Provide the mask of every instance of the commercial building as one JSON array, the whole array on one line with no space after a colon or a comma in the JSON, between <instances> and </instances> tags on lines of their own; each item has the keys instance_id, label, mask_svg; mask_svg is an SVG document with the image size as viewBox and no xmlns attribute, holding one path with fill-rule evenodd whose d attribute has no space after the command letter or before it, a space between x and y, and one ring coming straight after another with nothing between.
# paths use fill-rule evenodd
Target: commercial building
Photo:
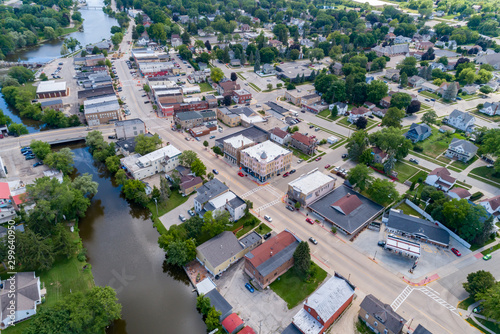
<instances>
[{"instance_id":1,"label":"commercial building","mask_svg":"<svg viewBox=\"0 0 500 334\"><path fill-rule=\"evenodd\" d=\"M168 74L171 73L175 66L170 62L140 62L139 61L138 66L140 73L144 76L163 76Z\"/></svg>"},{"instance_id":2,"label":"commercial building","mask_svg":"<svg viewBox=\"0 0 500 334\"><path fill-rule=\"evenodd\" d=\"M253 232L239 240L235 236L231 231L225 231L220 234L207 241L196 248L196 259L213 275L220 275L233 264L246 255L250 251L262 243L262 238L258 233Z\"/></svg>"},{"instance_id":3,"label":"commercial building","mask_svg":"<svg viewBox=\"0 0 500 334\"><path fill-rule=\"evenodd\" d=\"M335 189L336 178L323 173L317 168L300 176L288 184L288 189L287 193L288 199L294 202L299 202L303 207L307 207L311 204L323 197Z\"/></svg>"},{"instance_id":4,"label":"commercial building","mask_svg":"<svg viewBox=\"0 0 500 334\"><path fill-rule=\"evenodd\" d=\"M208 122L203 125L199 126L189 129L189 133L195 138L203 136L208 135L217 131L217 124L215 123L210 123Z\"/></svg>"},{"instance_id":5,"label":"commercial building","mask_svg":"<svg viewBox=\"0 0 500 334\"><path fill-rule=\"evenodd\" d=\"M56 100L43 101L40 103L41 105L42 110L51 109L59 111L62 111L63 109L63 103L61 99L54 99Z\"/></svg>"},{"instance_id":6,"label":"commercial building","mask_svg":"<svg viewBox=\"0 0 500 334\"><path fill-rule=\"evenodd\" d=\"M320 199L309 205L309 208L316 214L337 227L340 232L350 235L355 235L359 232L379 215L383 212L384 207L378 204L349 188L344 185L337 188Z\"/></svg>"},{"instance_id":7,"label":"commercial building","mask_svg":"<svg viewBox=\"0 0 500 334\"><path fill-rule=\"evenodd\" d=\"M128 139L133 138L141 134L145 134L147 132L145 124L142 120L138 118L131 119L115 122L115 134L118 139Z\"/></svg>"},{"instance_id":8,"label":"commercial building","mask_svg":"<svg viewBox=\"0 0 500 334\"><path fill-rule=\"evenodd\" d=\"M223 193L228 192L229 188L225 184L218 180L219 179L214 178L206 183L201 187L197 189L197 195L194 199L194 208L197 213L200 213L204 208L207 202Z\"/></svg>"},{"instance_id":9,"label":"commercial building","mask_svg":"<svg viewBox=\"0 0 500 334\"><path fill-rule=\"evenodd\" d=\"M216 113L210 109L206 111L196 111L176 112L174 116L174 121L176 125L179 124L182 129L194 128L208 122L212 122L216 121Z\"/></svg>"},{"instance_id":10,"label":"commercial building","mask_svg":"<svg viewBox=\"0 0 500 334\"><path fill-rule=\"evenodd\" d=\"M244 89L241 89L233 91L233 99L235 103L240 104L248 103L250 102L252 98L252 94L246 90Z\"/></svg>"},{"instance_id":11,"label":"commercial building","mask_svg":"<svg viewBox=\"0 0 500 334\"><path fill-rule=\"evenodd\" d=\"M241 88L239 84L234 81L229 80L229 81L222 82L218 84L216 88L219 95L226 96L232 96L234 91L240 90Z\"/></svg>"},{"instance_id":12,"label":"commercial building","mask_svg":"<svg viewBox=\"0 0 500 334\"><path fill-rule=\"evenodd\" d=\"M302 63L293 62L289 63L281 64L276 67L277 75L277 79L287 79L291 82L297 82L297 77L302 78L303 75L307 80L311 75L311 73L316 70L310 67L309 67L307 63Z\"/></svg>"},{"instance_id":13,"label":"commercial building","mask_svg":"<svg viewBox=\"0 0 500 334\"><path fill-rule=\"evenodd\" d=\"M303 103L302 104L302 99L303 97L311 95L314 90L311 86L310 89L302 88L291 90L286 90L285 92L285 96L284 96L286 101L291 103L297 106L301 106Z\"/></svg>"},{"instance_id":14,"label":"commercial building","mask_svg":"<svg viewBox=\"0 0 500 334\"><path fill-rule=\"evenodd\" d=\"M103 97L84 101L84 113L88 126L94 126L102 124L107 124L111 121L117 121L121 119L120 105L116 96L106 96L108 97Z\"/></svg>"},{"instance_id":15,"label":"commercial building","mask_svg":"<svg viewBox=\"0 0 500 334\"><path fill-rule=\"evenodd\" d=\"M134 178L138 180L151 176L160 172L164 172L166 173L172 170L179 165L179 158L182 152L172 145L168 145L155 151L145 155L136 154L120 159L121 163L127 172Z\"/></svg>"},{"instance_id":16,"label":"commercial building","mask_svg":"<svg viewBox=\"0 0 500 334\"><path fill-rule=\"evenodd\" d=\"M401 256L408 257L414 259L418 259L421 254L421 248L419 243L411 241L398 237L394 235L390 234L387 238L384 248L386 250Z\"/></svg>"},{"instance_id":17,"label":"commercial building","mask_svg":"<svg viewBox=\"0 0 500 334\"><path fill-rule=\"evenodd\" d=\"M406 320L404 319L392 309L390 305L382 302L374 296L370 294L365 297L361 303L358 315L360 320L364 322L371 330L377 333L397 334L401 333Z\"/></svg>"},{"instance_id":18,"label":"commercial building","mask_svg":"<svg viewBox=\"0 0 500 334\"><path fill-rule=\"evenodd\" d=\"M291 268L294 263L293 254L301 240L288 230L284 230L275 236L269 239L245 255L245 272L252 278L254 283L258 284L263 290L270 284Z\"/></svg>"},{"instance_id":19,"label":"commercial building","mask_svg":"<svg viewBox=\"0 0 500 334\"><path fill-rule=\"evenodd\" d=\"M246 172L260 181L264 182L278 173L284 172L290 168L291 162L292 152L268 140L262 143L252 146L241 151L241 157L240 164Z\"/></svg>"},{"instance_id":20,"label":"commercial building","mask_svg":"<svg viewBox=\"0 0 500 334\"><path fill-rule=\"evenodd\" d=\"M241 125L242 121L242 117L250 117L254 114L253 110L247 107L234 108L230 109L224 107L220 107L216 109L217 114L217 118L223 122L226 126L233 127Z\"/></svg>"},{"instance_id":21,"label":"commercial building","mask_svg":"<svg viewBox=\"0 0 500 334\"><path fill-rule=\"evenodd\" d=\"M336 321L348 306L352 303L355 287L338 274L334 275L305 300L304 305L292 319L292 323L304 334L322 334Z\"/></svg>"},{"instance_id":22,"label":"commercial building","mask_svg":"<svg viewBox=\"0 0 500 334\"><path fill-rule=\"evenodd\" d=\"M49 81L41 81L38 86L36 91L36 95L37 99L51 98L58 97L63 97L69 95L69 89L64 81L59 81L51 80Z\"/></svg>"},{"instance_id":23,"label":"commercial building","mask_svg":"<svg viewBox=\"0 0 500 334\"><path fill-rule=\"evenodd\" d=\"M248 138L242 135L237 136L233 137L224 140L224 148L223 150L225 159L239 166L241 159L241 151L256 144L255 142Z\"/></svg>"},{"instance_id":24,"label":"commercial building","mask_svg":"<svg viewBox=\"0 0 500 334\"><path fill-rule=\"evenodd\" d=\"M216 138L215 144L223 150L224 148L224 141L230 138L242 135L256 143L261 143L265 141L269 140L269 133L263 129L255 125L250 127L234 133L220 138Z\"/></svg>"},{"instance_id":25,"label":"commercial building","mask_svg":"<svg viewBox=\"0 0 500 334\"><path fill-rule=\"evenodd\" d=\"M115 95L115 93L114 89L112 85L108 85L106 86L102 86L95 88L87 89L79 91L78 92L78 100L80 104L82 104L84 100L92 98L104 97L105 96Z\"/></svg>"}]
</instances>

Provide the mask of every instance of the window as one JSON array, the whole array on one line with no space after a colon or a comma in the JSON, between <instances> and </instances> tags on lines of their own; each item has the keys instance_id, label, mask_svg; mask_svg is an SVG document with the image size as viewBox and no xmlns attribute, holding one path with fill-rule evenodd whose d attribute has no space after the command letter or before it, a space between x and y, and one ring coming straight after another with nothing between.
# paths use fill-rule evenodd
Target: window
<instances>
[{"instance_id":1,"label":"window","mask_svg":"<svg viewBox=\"0 0 500 334\"><path fill-rule=\"evenodd\" d=\"M369 315L367 313L365 316L365 319L369 319Z\"/></svg>"},{"instance_id":2,"label":"window","mask_svg":"<svg viewBox=\"0 0 500 334\"><path fill-rule=\"evenodd\" d=\"M388 330L386 329L384 329L384 334L388 334Z\"/></svg>"},{"instance_id":3,"label":"window","mask_svg":"<svg viewBox=\"0 0 500 334\"><path fill-rule=\"evenodd\" d=\"M311 312L311 310L312 309L308 308L308 312Z\"/></svg>"},{"instance_id":4,"label":"window","mask_svg":"<svg viewBox=\"0 0 500 334\"><path fill-rule=\"evenodd\" d=\"M375 328L376 327L378 326L378 322L376 321L375 320L373 324Z\"/></svg>"}]
</instances>

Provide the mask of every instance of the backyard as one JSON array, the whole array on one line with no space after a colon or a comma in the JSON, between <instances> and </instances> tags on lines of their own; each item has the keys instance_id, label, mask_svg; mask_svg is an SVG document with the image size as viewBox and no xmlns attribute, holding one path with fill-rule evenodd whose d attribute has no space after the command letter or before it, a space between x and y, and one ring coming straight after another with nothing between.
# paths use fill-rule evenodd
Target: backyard
<instances>
[{"instance_id":1,"label":"backyard","mask_svg":"<svg viewBox=\"0 0 500 334\"><path fill-rule=\"evenodd\" d=\"M204 83L200 83L199 86L202 94L203 93L213 91L214 91L214 90L210 84L206 82L202 82Z\"/></svg>"},{"instance_id":2,"label":"backyard","mask_svg":"<svg viewBox=\"0 0 500 334\"><path fill-rule=\"evenodd\" d=\"M466 138L459 134L446 134L440 133L438 129L432 127L432 135L423 141L416 144L423 149L424 154L433 158L437 158L441 154L446 151L453 138L465 139Z\"/></svg>"},{"instance_id":3,"label":"backyard","mask_svg":"<svg viewBox=\"0 0 500 334\"><path fill-rule=\"evenodd\" d=\"M166 203L162 202L158 202L158 215L156 215L157 212L155 202L148 203L147 208L151 211L154 224L160 234L167 232L164 226L158 218L158 217L163 215L182 204L188 200L189 196L184 197L177 191L173 191Z\"/></svg>"},{"instance_id":4,"label":"backyard","mask_svg":"<svg viewBox=\"0 0 500 334\"><path fill-rule=\"evenodd\" d=\"M398 172L398 178L399 182L403 183L420 170L408 164L399 161L395 163L394 171Z\"/></svg>"}]
</instances>

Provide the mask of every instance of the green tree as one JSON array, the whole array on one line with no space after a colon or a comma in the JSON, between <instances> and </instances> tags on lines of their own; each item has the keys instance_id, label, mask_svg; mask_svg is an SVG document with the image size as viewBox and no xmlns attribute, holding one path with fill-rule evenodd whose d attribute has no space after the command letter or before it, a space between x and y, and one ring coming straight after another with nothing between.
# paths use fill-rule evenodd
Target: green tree
<instances>
[{"instance_id":1,"label":"green tree","mask_svg":"<svg viewBox=\"0 0 500 334\"><path fill-rule=\"evenodd\" d=\"M392 95L391 100L391 107L395 107L399 109L406 110L406 109L410 104L412 99L410 95L406 93L396 93Z\"/></svg>"},{"instance_id":2,"label":"green tree","mask_svg":"<svg viewBox=\"0 0 500 334\"><path fill-rule=\"evenodd\" d=\"M205 320L206 325L208 330L211 331L219 327L220 323L220 320L221 312L216 310L215 307L211 307L209 311Z\"/></svg>"},{"instance_id":3,"label":"green tree","mask_svg":"<svg viewBox=\"0 0 500 334\"><path fill-rule=\"evenodd\" d=\"M304 276L309 272L311 264L310 248L307 242L301 241L295 250L293 255L294 261L294 267L296 271L300 274Z\"/></svg>"},{"instance_id":4,"label":"green tree","mask_svg":"<svg viewBox=\"0 0 500 334\"><path fill-rule=\"evenodd\" d=\"M206 167L201 160L202 159L196 158L191 165L191 170L198 176L202 176L206 175Z\"/></svg>"},{"instance_id":5,"label":"green tree","mask_svg":"<svg viewBox=\"0 0 500 334\"><path fill-rule=\"evenodd\" d=\"M408 155L409 151L412 147L412 144L410 140L405 138L401 129L394 127L388 127L376 132L375 132L370 135L370 141L373 145L390 154L394 154L396 159L402 159Z\"/></svg>"},{"instance_id":6,"label":"green tree","mask_svg":"<svg viewBox=\"0 0 500 334\"><path fill-rule=\"evenodd\" d=\"M28 130L27 129L23 124L13 123L8 126L8 131L12 133L16 136L25 135L23 134L28 134Z\"/></svg>"},{"instance_id":7,"label":"green tree","mask_svg":"<svg viewBox=\"0 0 500 334\"><path fill-rule=\"evenodd\" d=\"M496 319L494 320L500 321L500 284L498 281L495 285L484 293L477 294L477 300L482 300L481 304L484 308L483 315L489 318Z\"/></svg>"},{"instance_id":8,"label":"green tree","mask_svg":"<svg viewBox=\"0 0 500 334\"><path fill-rule=\"evenodd\" d=\"M446 100L453 100L456 98L458 91L457 86L454 82L449 84L443 95L443 99Z\"/></svg>"},{"instance_id":9,"label":"green tree","mask_svg":"<svg viewBox=\"0 0 500 334\"><path fill-rule=\"evenodd\" d=\"M55 227L52 238L53 248L53 252L55 257L59 256L62 257L70 258L75 255L77 249L77 245L74 241L72 234L68 229L68 228L61 224L60 224Z\"/></svg>"},{"instance_id":10,"label":"green tree","mask_svg":"<svg viewBox=\"0 0 500 334\"><path fill-rule=\"evenodd\" d=\"M404 116L405 116L405 111L401 110L396 107L392 107L387 110L386 114L382 120L382 126L393 127L401 128L401 122Z\"/></svg>"},{"instance_id":11,"label":"green tree","mask_svg":"<svg viewBox=\"0 0 500 334\"><path fill-rule=\"evenodd\" d=\"M423 122L430 125L431 124L436 124L437 116L436 112L432 109L430 109L423 114L422 118L422 122Z\"/></svg>"},{"instance_id":12,"label":"green tree","mask_svg":"<svg viewBox=\"0 0 500 334\"><path fill-rule=\"evenodd\" d=\"M335 105L332 110L331 113L330 117L333 119L334 118L338 116L338 109L337 105Z\"/></svg>"},{"instance_id":13,"label":"green tree","mask_svg":"<svg viewBox=\"0 0 500 334\"><path fill-rule=\"evenodd\" d=\"M37 140L32 140L30 144L30 146L33 152L38 159L43 160L44 160L46 156L50 153L51 153L51 145L45 142Z\"/></svg>"},{"instance_id":14,"label":"green tree","mask_svg":"<svg viewBox=\"0 0 500 334\"><path fill-rule=\"evenodd\" d=\"M143 134L139 134L135 139L136 144L135 148L135 152L141 154L141 155L145 155L152 152L156 150L161 146L162 142L162 141L158 134L156 134L152 136L147 136Z\"/></svg>"},{"instance_id":15,"label":"green tree","mask_svg":"<svg viewBox=\"0 0 500 334\"><path fill-rule=\"evenodd\" d=\"M170 196L171 195L171 191L167 180L165 177L161 177L160 180L160 199L162 202L166 202Z\"/></svg>"},{"instance_id":16,"label":"green tree","mask_svg":"<svg viewBox=\"0 0 500 334\"><path fill-rule=\"evenodd\" d=\"M203 315L207 315L211 308L210 298L204 296L204 294L200 294L197 298L197 302L196 307Z\"/></svg>"},{"instance_id":17,"label":"green tree","mask_svg":"<svg viewBox=\"0 0 500 334\"><path fill-rule=\"evenodd\" d=\"M44 163L51 168L59 170L64 174L68 174L72 172L74 168L73 166L74 162L74 153L68 148L64 148L59 151L50 153L44 158Z\"/></svg>"},{"instance_id":18,"label":"green tree","mask_svg":"<svg viewBox=\"0 0 500 334\"><path fill-rule=\"evenodd\" d=\"M97 194L98 190L98 183L94 181L93 181L92 177L93 178L91 174L85 173L84 174L77 177L73 180L72 184L73 188L81 192L83 196L90 198Z\"/></svg>"},{"instance_id":19,"label":"green tree","mask_svg":"<svg viewBox=\"0 0 500 334\"><path fill-rule=\"evenodd\" d=\"M388 88L387 84L386 84L382 81L378 80L374 80L368 85L367 90L367 100L374 103L379 103L382 98L386 96L387 96Z\"/></svg>"},{"instance_id":20,"label":"green tree","mask_svg":"<svg viewBox=\"0 0 500 334\"><path fill-rule=\"evenodd\" d=\"M29 69L25 67L21 66L14 66L9 69L7 73L11 77L17 80L20 84L24 84L26 83L34 80L34 72Z\"/></svg>"},{"instance_id":21,"label":"green tree","mask_svg":"<svg viewBox=\"0 0 500 334\"><path fill-rule=\"evenodd\" d=\"M31 230L29 228L23 232L16 231L16 257L17 263L21 264L24 271L37 270L44 271L50 269L54 261L54 251L50 239L45 239Z\"/></svg>"},{"instance_id":22,"label":"green tree","mask_svg":"<svg viewBox=\"0 0 500 334\"><path fill-rule=\"evenodd\" d=\"M198 159L197 155L194 151L188 150L182 152L179 158L180 164L183 166L191 166L196 159Z\"/></svg>"},{"instance_id":23,"label":"green tree","mask_svg":"<svg viewBox=\"0 0 500 334\"><path fill-rule=\"evenodd\" d=\"M105 164L108 171L114 174L120 169L120 159L118 156L114 155L115 156L110 156L105 159Z\"/></svg>"},{"instance_id":24,"label":"green tree","mask_svg":"<svg viewBox=\"0 0 500 334\"><path fill-rule=\"evenodd\" d=\"M360 131L356 131L349 140L349 141L346 146L348 150L348 152L349 158L357 162L360 156L366 149L369 143L368 135L366 131L362 130Z\"/></svg>"},{"instance_id":25,"label":"green tree","mask_svg":"<svg viewBox=\"0 0 500 334\"><path fill-rule=\"evenodd\" d=\"M362 164L359 164L355 166L356 167L350 169L347 174L347 179L351 184L356 185L359 189L364 190L365 190L367 186L371 183L372 179L371 175L373 171L368 167L367 166Z\"/></svg>"},{"instance_id":26,"label":"green tree","mask_svg":"<svg viewBox=\"0 0 500 334\"><path fill-rule=\"evenodd\" d=\"M368 189L368 193L373 200L379 203L384 204L394 201L398 198L399 194L395 188L394 183L386 179L380 179L376 178L372 183Z\"/></svg>"},{"instance_id":27,"label":"green tree","mask_svg":"<svg viewBox=\"0 0 500 334\"><path fill-rule=\"evenodd\" d=\"M485 293L491 288L495 285L495 278L489 271L480 270L479 271L468 274L467 278L467 282L463 283L463 287L470 295L472 297L476 300L476 296L479 294Z\"/></svg>"},{"instance_id":28,"label":"green tree","mask_svg":"<svg viewBox=\"0 0 500 334\"><path fill-rule=\"evenodd\" d=\"M130 180L126 180L122 188L123 193L126 199L130 200L142 206L146 206L147 202L148 202L148 198L145 192L146 185L142 181L133 179L128 179Z\"/></svg>"},{"instance_id":29,"label":"green tree","mask_svg":"<svg viewBox=\"0 0 500 334\"><path fill-rule=\"evenodd\" d=\"M224 74L221 69L216 67L212 67L211 70L210 76L213 81L217 83L219 82L223 79L224 75Z\"/></svg>"},{"instance_id":30,"label":"green tree","mask_svg":"<svg viewBox=\"0 0 500 334\"><path fill-rule=\"evenodd\" d=\"M209 142L206 140L204 140L203 145L206 149L209 145Z\"/></svg>"},{"instance_id":31,"label":"green tree","mask_svg":"<svg viewBox=\"0 0 500 334\"><path fill-rule=\"evenodd\" d=\"M127 177L126 172L122 169L120 169L116 172L115 177L116 183L119 185L124 185L127 179Z\"/></svg>"},{"instance_id":32,"label":"green tree","mask_svg":"<svg viewBox=\"0 0 500 334\"><path fill-rule=\"evenodd\" d=\"M46 26L43 31L44 35L44 37L48 40L52 40L56 38L57 38L56 32L55 31L52 27Z\"/></svg>"},{"instance_id":33,"label":"green tree","mask_svg":"<svg viewBox=\"0 0 500 334\"><path fill-rule=\"evenodd\" d=\"M400 84L402 87L406 87L408 84L408 75L405 73L407 72L403 72L400 76Z\"/></svg>"},{"instance_id":34,"label":"green tree","mask_svg":"<svg viewBox=\"0 0 500 334\"><path fill-rule=\"evenodd\" d=\"M483 86L478 90L484 94L489 94L493 92L493 89L490 87L485 85Z\"/></svg>"},{"instance_id":35,"label":"green tree","mask_svg":"<svg viewBox=\"0 0 500 334\"><path fill-rule=\"evenodd\" d=\"M194 259L196 256L196 245L192 239L189 239L185 241L180 240L176 240L169 243L168 244L165 249L166 253L166 259L167 263L172 265L183 266Z\"/></svg>"}]
</instances>

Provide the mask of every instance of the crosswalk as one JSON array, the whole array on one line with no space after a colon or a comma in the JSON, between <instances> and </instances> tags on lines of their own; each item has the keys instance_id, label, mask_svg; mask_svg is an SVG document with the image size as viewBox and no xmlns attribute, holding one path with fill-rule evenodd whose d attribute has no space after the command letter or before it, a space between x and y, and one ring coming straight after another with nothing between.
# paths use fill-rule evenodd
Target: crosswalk
<instances>
[{"instance_id":1,"label":"crosswalk","mask_svg":"<svg viewBox=\"0 0 500 334\"><path fill-rule=\"evenodd\" d=\"M247 192L240 196L242 198L246 198L251 195L259 191L264 190L276 196L281 198L282 194L279 190L272 186L273 185L268 184L268 185L260 187L256 187Z\"/></svg>"},{"instance_id":2,"label":"crosswalk","mask_svg":"<svg viewBox=\"0 0 500 334\"><path fill-rule=\"evenodd\" d=\"M456 308L441 298L439 297L437 292L427 287L424 287L417 289L418 290L426 295L444 307L449 310L453 313L458 316L460 316Z\"/></svg>"},{"instance_id":3,"label":"crosswalk","mask_svg":"<svg viewBox=\"0 0 500 334\"><path fill-rule=\"evenodd\" d=\"M393 302L391 305L391 307L395 312L409 296L414 289L414 288L410 286L406 286L405 288L400 294Z\"/></svg>"},{"instance_id":4,"label":"crosswalk","mask_svg":"<svg viewBox=\"0 0 500 334\"><path fill-rule=\"evenodd\" d=\"M255 209L258 213L259 212L268 208L272 206L281 202L281 199L277 199L271 202L267 203L264 205Z\"/></svg>"}]
</instances>

